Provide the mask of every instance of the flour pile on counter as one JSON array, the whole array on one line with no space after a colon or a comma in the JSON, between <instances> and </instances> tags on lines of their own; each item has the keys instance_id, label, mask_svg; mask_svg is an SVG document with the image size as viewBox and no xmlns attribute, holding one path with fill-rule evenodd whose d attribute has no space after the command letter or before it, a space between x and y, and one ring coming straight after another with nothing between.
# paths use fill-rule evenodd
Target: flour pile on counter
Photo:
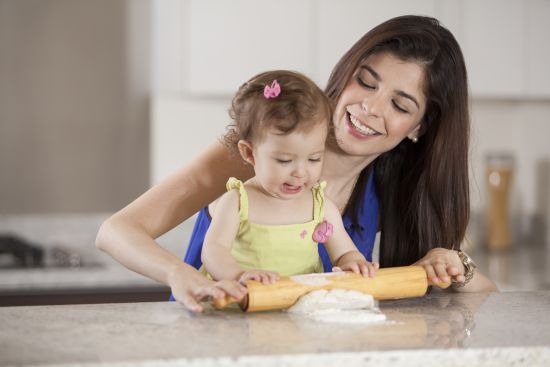
<instances>
[{"instance_id":1,"label":"flour pile on counter","mask_svg":"<svg viewBox=\"0 0 550 367\"><path fill-rule=\"evenodd\" d=\"M375 307L375 303L373 297L367 294L352 290L339 289L327 290L322 289L311 292L299 298L297 302L286 311L290 313L304 315L321 322L354 323L370 323L384 321L387 317Z\"/></svg>"}]
</instances>

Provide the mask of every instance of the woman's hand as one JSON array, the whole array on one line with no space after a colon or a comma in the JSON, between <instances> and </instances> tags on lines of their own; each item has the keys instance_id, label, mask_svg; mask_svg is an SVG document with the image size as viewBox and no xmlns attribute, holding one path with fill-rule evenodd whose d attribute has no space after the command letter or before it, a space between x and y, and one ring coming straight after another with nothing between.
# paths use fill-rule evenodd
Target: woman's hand
<instances>
[{"instance_id":1,"label":"woman's hand","mask_svg":"<svg viewBox=\"0 0 550 367\"><path fill-rule=\"evenodd\" d=\"M238 302L246 295L247 289L236 281L224 280L216 282L209 280L194 268L192 266L182 263L170 276L169 286L176 301L182 304L191 311L196 312L203 312L203 306L198 302L211 298L217 299L228 295L234 297Z\"/></svg>"},{"instance_id":2,"label":"woman's hand","mask_svg":"<svg viewBox=\"0 0 550 367\"><path fill-rule=\"evenodd\" d=\"M433 248L424 257L413 264L423 266L426 272L429 281L435 284L443 282L447 283L451 281L460 283L465 281L464 272L464 267L456 251L443 248Z\"/></svg>"},{"instance_id":3,"label":"woman's hand","mask_svg":"<svg viewBox=\"0 0 550 367\"><path fill-rule=\"evenodd\" d=\"M276 272L258 269L252 269L254 270L249 270L242 273L239 279L239 283L244 284L249 280L254 280L266 285L271 284L275 282L280 279L280 275Z\"/></svg>"},{"instance_id":4,"label":"woman's hand","mask_svg":"<svg viewBox=\"0 0 550 367\"><path fill-rule=\"evenodd\" d=\"M422 265L426 271L429 280L433 283L447 282L451 281L461 283L465 281L464 273L465 269L456 251L443 248L433 248L421 259L412 265ZM459 288L454 288L455 291L462 292L493 292L498 290L494 282L482 273L479 269L475 269L473 277L466 285Z\"/></svg>"},{"instance_id":5,"label":"woman's hand","mask_svg":"<svg viewBox=\"0 0 550 367\"><path fill-rule=\"evenodd\" d=\"M374 277L376 272L379 268L379 264L375 262L376 263L371 263L365 260L355 260L353 261L345 262L337 266L332 268L332 272L343 271L350 271L355 273L360 274L365 277Z\"/></svg>"}]
</instances>

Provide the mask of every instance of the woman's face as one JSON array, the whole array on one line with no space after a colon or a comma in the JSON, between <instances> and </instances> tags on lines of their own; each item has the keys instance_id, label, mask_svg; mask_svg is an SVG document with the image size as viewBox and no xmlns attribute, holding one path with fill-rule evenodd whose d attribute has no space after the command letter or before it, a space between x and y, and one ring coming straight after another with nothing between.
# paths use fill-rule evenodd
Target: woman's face
<instances>
[{"instance_id":1,"label":"woman's face","mask_svg":"<svg viewBox=\"0 0 550 367\"><path fill-rule=\"evenodd\" d=\"M369 56L360 66L344 90L336 106L333 118L336 139L340 148L348 154L358 156L375 157L394 148L405 138L417 137L421 119L424 114L426 106L426 98L423 92L424 70L420 65L414 62L403 61L390 53L385 52Z\"/></svg>"}]
</instances>

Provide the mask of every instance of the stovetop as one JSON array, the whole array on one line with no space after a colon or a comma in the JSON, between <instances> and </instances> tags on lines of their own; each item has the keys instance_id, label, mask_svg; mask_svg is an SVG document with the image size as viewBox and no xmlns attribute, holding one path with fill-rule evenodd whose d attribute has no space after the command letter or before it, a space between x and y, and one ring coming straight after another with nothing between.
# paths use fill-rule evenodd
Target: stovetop
<instances>
[{"instance_id":1,"label":"stovetop","mask_svg":"<svg viewBox=\"0 0 550 367\"><path fill-rule=\"evenodd\" d=\"M19 236L11 234L2 234L0 237L0 269L38 268L75 268L94 265L91 263L85 263L78 252L63 245L46 246L31 242Z\"/></svg>"}]
</instances>

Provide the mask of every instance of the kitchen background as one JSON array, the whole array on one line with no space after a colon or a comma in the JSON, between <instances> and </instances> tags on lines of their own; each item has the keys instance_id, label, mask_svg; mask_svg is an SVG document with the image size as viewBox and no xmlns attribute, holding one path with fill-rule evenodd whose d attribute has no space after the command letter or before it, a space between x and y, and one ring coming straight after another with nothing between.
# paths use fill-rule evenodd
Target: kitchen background
<instances>
[{"instance_id":1,"label":"kitchen background","mask_svg":"<svg viewBox=\"0 0 550 367\"><path fill-rule=\"evenodd\" d=\"M550 0L406 0L384 1L350 0L235 0L229 1L215 0L0 0L0 237L22 239L29 247L40 246L48 267L20 270L19 265L33 265L32 260L0 251L0 298L43 295L55 289L62 298L71 293L100 293L102 298L122 293L134 293L145 299L144 293L166 289L128 271L94 249L94 238L101 221L189 160L224 131L230 97L243 81L260 71L281 67L305 72L323 87L339 56L368 29L391 17L403 14L421 14L435 16L456 35L467 61L472 100L472 133L471 156L472 217L467 246L503 290L550 288L550 215L550 42ZM513 245L508 251L486 252L485 212L488 204L485 171L486 156L498 152L514 156L514 172L510 199ZM188 221L158 240L181 257L192 221Z\"/></svg>"}]
</instances>

